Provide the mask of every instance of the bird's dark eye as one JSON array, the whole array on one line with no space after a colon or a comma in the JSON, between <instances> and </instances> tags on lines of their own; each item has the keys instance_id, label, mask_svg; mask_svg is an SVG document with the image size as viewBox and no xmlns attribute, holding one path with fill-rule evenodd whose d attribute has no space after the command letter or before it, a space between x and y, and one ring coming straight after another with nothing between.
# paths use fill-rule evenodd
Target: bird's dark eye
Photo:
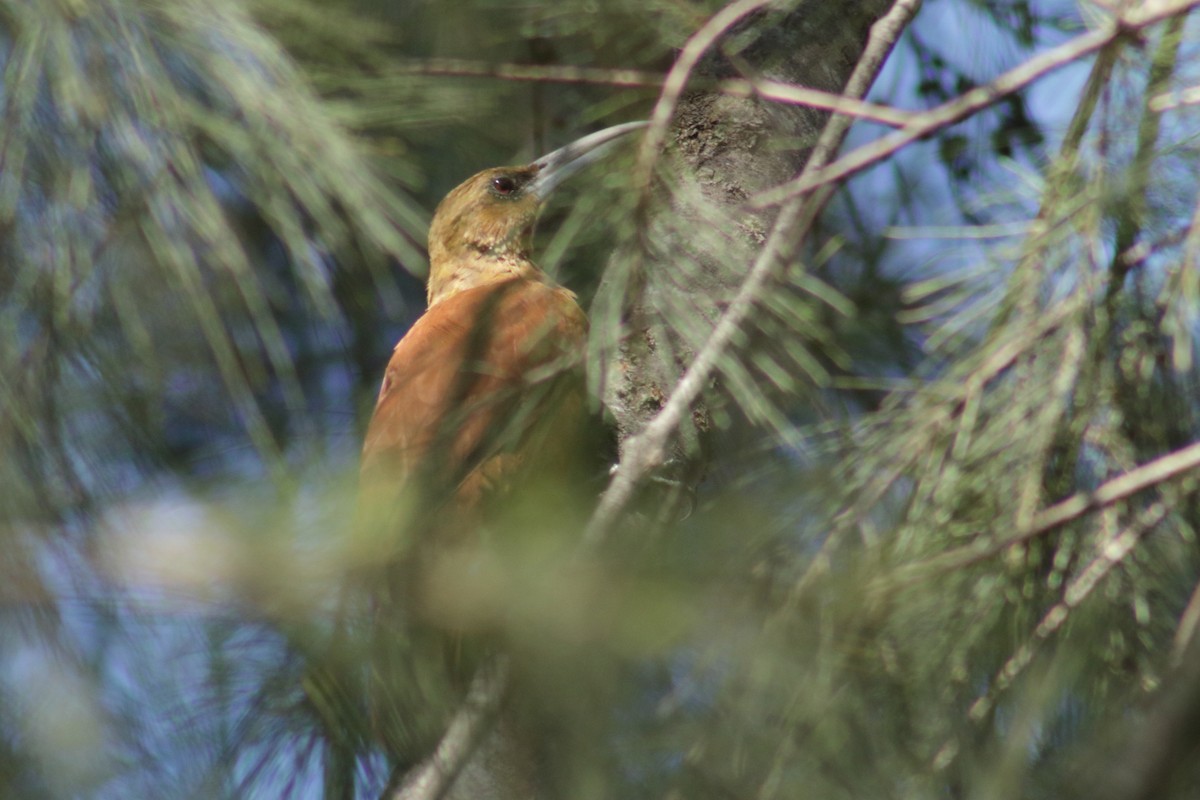
<instances>
[{"instance_id":1,"label":"bird's dark eye","mask_svg":"<svg viewBox=\"0 0 1200 800\"><path fill-rule=\"evenodd\" d=\"M492 179L491 185L495 192L501 195L510 195L516 191L517 187L517 183L512 177L506 176L499 176Z\"/></svg>"}]
</instances>

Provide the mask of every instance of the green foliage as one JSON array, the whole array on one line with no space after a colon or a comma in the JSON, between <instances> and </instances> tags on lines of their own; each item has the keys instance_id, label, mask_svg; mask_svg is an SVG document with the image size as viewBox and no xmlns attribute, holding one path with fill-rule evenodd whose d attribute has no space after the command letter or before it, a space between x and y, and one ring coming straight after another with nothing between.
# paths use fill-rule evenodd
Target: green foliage
<instances>
[{"instance_id":1,"label":"green foliage","mask_svg":"<svg viewBox=\"0 0 1200 800\"><path fill-rule=\"evenodd\" d=\"M1026 93L852 181L721 358L702 413L709 472L686 519L661 522L686 491L652 480L604 545L582 553L575 545L603 479L526 486L493 515L480 541L432 561L420 587L432 614L405 611L414 591L390 570L425 532L419 514L402 529L373 530L355 496L357 424L389 349L419 306L426 211L459 179L493 162L519 162L593 124L644 109L657 90L568 80L570 68L662 70L719 3L422 3L148 0L3 0L0 4L0 452L0 642L0 793L13 796L372 797L433 747L477 666L501 649L512 657L513 685L505 726L530 739L561 797L1085 797L1095 784L1114 797L1193 795L1196 775L1172 765L1129 788L1105 776L1139 760L1132 742L1162 719L1161 699L1192 685L1186 667L1197 648L1197 469L1171 462L1200 432L1195 112L1168 99L1195 79L1196 47L1172 21L1147 30L1143 47L1119 39L1089 65L1094 77L1064 123L1044 126ZM578 291L592 318L589 372L598 397L611 389L633 298L654 311L655 344L683 369L705 341L764 237L761 219L728 213L707 180L662 157L646 190L627 151L584 173L543 216L538 262ZM939 0L994 32L1020 58L1079 25L1074 12L1052 4ZM949 99L994 75L933 48L935 29L919 29L899 50L925 103ZM487 65L544 68L534 81L488 77ZM773 17L749 17L734 42L749 49ZM1190 753L1194 732L1182 726L1167 744ZM1145 464L1147 481L1122 493L1122 480ZM604 473L594 452L581 472Z\"/></svg>"}]
</instances>

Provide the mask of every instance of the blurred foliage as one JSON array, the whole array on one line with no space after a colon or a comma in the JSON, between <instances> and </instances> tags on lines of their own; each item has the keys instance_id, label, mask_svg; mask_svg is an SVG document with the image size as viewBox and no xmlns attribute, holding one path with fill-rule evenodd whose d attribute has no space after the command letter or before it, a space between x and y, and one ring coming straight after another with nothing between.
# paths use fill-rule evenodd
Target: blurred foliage
<instances>
[{"instance_id":1,"label":"blurred foliage","mask_svg":"<svg viewBox=\"0 0 1200 800\"><path fill-rule=\"evenodd\" d=\"M1119 42L1107 72L1091 60L912 147L850 183L827 212L800 260L771 286L712 389L711 473L686 521L653 527L663 487L647 487L636 512L600 551L582 560L571 544L590 510L561 487L529 487L496 522L491 544L446 565L433 582L457 628L471 630L447 669L445 647L405 620L379 620L351 587L374 579L389 547L353 525L358 430L389 349L422 307L424 221L444 191L482 166L526 159L599 123L645 114L653 89L459 75L433 59L662 71L718 2L379 2L375 0L0 0L0 488L0 794L17 797L379 797L393 770L422 757L457 704L467 666L502 643L515 660L513 724L534 734L560 794L573 797L1022 797L1195 796L1197 775L1172 763L1118 795L1139 732L1159 720L1162 695L1189 679L1200 616L1197 475L1193 468L1040 529L1046 512L1198 439L1196 112L1161 99L1200 80L1194 26L1157 25L1142 42ZM665 307L663 324L699 348L721 299L704 295L699 253L720 253L738 270L751 232L709 214L685 176L663 176L659 197L691 211L650 228L630 190L627 154L581 176L543 216L538 261L593 304L597 355L611 353L628 292L695 285L694 301ZM918 110L951 98L1084 28L1094 10L1052 0L929 0L878 86L875 100ZM637 275L686 231L671 274ZM1091 104L1078 89L1088 69L1096 76ZM1170 744L1190 753L1186 725ZM865 122L852 145L879 133Z\"/></svg>"}]
</instances>

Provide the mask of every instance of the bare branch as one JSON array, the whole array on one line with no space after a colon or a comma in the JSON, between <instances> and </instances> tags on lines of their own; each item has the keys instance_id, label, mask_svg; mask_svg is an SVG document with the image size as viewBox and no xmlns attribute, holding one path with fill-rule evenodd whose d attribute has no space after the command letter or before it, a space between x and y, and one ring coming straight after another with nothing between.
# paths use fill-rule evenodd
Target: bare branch
<instances>
[{"instance_id":1,"label":"bare branch","mask_svg":"<svg viewBox=\"0 0 1200 800\"><path fill-rule=\"evenodd\" d=\"M1185 654L1193 642L1197 628L1200 624L1200 584L1196 584L1185 607L1173 638L1171 650L1171 665L1179 666Z\"/></svg>"},{"instance_id":2,"label":"bare branch","mask_svg":"<svg viewBox=\"0 0 1200 800\"><path fill-rule=\"evenodd\" d=\"M1161 112L1155 110L1149 98L1160 94L1167 86L1174 73L1182 40L1184 18L1180 16L1170 19L1153 57L1144 104L1138 127L1137 143L1132 165L1132 173L1129 182L1133 189L1125 199L1126 212L1119 215L1114 246L1115 252L1109 268L1110 280L1108 290L1108 298L1111 305L1122 286L1130 268L1121 256L1134 245L1141 234L1146 210L1150 167L1153 162L1161 125Z\"/></svg>"},{"instance_id":3,"label":"bare branch","mask_svg":"<svg viewBox=\"0 0 1200 800\"><path fill-rule=\"evenodd\" d=\"M1157 502L1150 505L1129 525L1104 543L1097 554L1088 564L1065 588L1062 599L1044 614L1030 637L1017 648L968 709L968 718L975 723L983 722L994 707L997 699L1033 663L1039 644L1047 641L1060 630L1070 615L1091 593L1103 578L1132 551L1137 542L1166 517L1169 509L1166 502ZM939 749L933 767L941 771L950 765L959 751L958 740L956 735L944 743Z\"/></svg>"},{"instance_id":4,"label":"bare branch","mask_svg":"<svg viewBox=\"0 0 1200 800\"><path fill-rule=\"evenodd\" d=\"M602 85L627 88L643 88L662 89L670 74L630 69L616 69L562 65L532 65L475 61L464 59L431 58L411 61L396 70L390 70L391 74L493 78L510 81ZM903 127L912 121L917 113L868 102L825 91L771 79L745 79L733 78L714 81L696 77L684 78L693 88L741 98L758 97L775 102L806 106L875 122L892 127Z\"/></svg>"},{"instance_id":5,"label":"bare branch","mask_svg":"<svg viewBox=\"0 0 1200 800\"><path fill-rule=\"evenodd\" d=\"M715 90L734 96L749 96L751 91L742 91L743 84L748 84L753 93L763 98L778 102L806 106L894 127L904 127L919 113L867 102L855 98L826 92L811 88L768 79L741 80L731 79L716 84Z\"/></svg>"},{"instance_id":6,"label":"bare branch","mask_svg":"<svg viewBox=\"0 0 1200 800\"><path fill-rule=\"evenodd\" d=\"M792 181L761 193L750 201L751 208L764 208L847 178L891 156L910 143L966 118L1052 72L1105 47L1120 37L1161 21L1190 11L1200 0L1181 0L1170 3L1158 3L1122 18L1109 20L1093 31L1079 36L1025 62L986 85L972 90L920 116L904 128L848 153L826 168L813 173L808 170Z\"/></svg>"},{"instance_id":7,"label":"bare branch","mask_svg":"<svg viewBox=\"0 0 1200 800\"><path fill-rule=\"evenodd\" d=\"M1165 518L1168 512L1168 505L1162 501L1152 504L1128 526L1103 544L1097 554L1079 574L1067 585L1061 601L1057 603L1041 618L1030 639L1022 644L1005 663L985 690L970 707L968 715L973 722L981 722L995 704L997 696L1006 690L1031 664L1036 654L1036 644L1048 640L1063 627L1071 611L1081 604L1105 576L1130 553L1139 540Z\"/></svg>"},{"instance_id":8,"label":"bare branch","mask_svg":"<svg viewBox=\"0 0 1200 800\"><path fill-rule=\"evenodd\" d=\"M871 589L877 592L892 590L913 584L931 576L963 568L1000 554L1008 548L1059 527L1086 514L1109 506L1153 486L1176 478L1200 467L1200 442L1161 457L1110 480L1091 492L1080 492L1036 514L1029 524L1010 536L1001 539L956 549L919 563L901 568Z\"/></svg>"},{"instance_id":9,"label":"bare branch","mask_svg":"<svg viewBox=\"0 0 1200 800\"><path fill-rule=\"evenodd\" d=\"M469 759L488 732L502 704L508 684L509 672L507 660L501 657L486 665L476 673L463 703L456 713L434 752L418 766L410 771L396 791L387 795L393 800L439 800L445 796Z\"/></svg>"}]
</instances>

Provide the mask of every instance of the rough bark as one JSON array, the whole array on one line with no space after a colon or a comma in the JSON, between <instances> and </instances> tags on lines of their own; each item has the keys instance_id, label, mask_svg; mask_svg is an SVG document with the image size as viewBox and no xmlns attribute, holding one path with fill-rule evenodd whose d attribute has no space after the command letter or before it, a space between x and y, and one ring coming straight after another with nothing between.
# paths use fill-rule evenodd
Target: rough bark
<instances>
[{"instance_id":1,"label":"rough bark","mask_svg":"<svg viewBox=\"0 0 1200 800\"><path fill-rule=\"evenodd\" d=\"M688 331L704 333L741 282L773 219L770 211L747 211L744 201L758 190L786 181L801 170L828 117L829 112L701 91L684 94L672 123L673 165L691 191L677 193L656 208L647 224L654 248L641 268L644 290L625 314L626 334L608 379L604 400L616 418L621 447L656 415L694 351L696 340ZM890 8L890 0L832 3L821 0L802 0L789 12L764 11L745 18L721 42L749 33L754 41L738 53L727 55L719 45L700 65L699 76L719 78L748 76L774 79L831 92L841 91L860 57L872 24ZM661 476L675 479L686 491L695 488L708 468L704 445L711 423L707 408L698 405L681 429ZM706 252L694 243L696 230L725 230L727 237L721 252ZM686 309L690 318L680 319L680 309Z\"/></svg>"}]
</instances>

